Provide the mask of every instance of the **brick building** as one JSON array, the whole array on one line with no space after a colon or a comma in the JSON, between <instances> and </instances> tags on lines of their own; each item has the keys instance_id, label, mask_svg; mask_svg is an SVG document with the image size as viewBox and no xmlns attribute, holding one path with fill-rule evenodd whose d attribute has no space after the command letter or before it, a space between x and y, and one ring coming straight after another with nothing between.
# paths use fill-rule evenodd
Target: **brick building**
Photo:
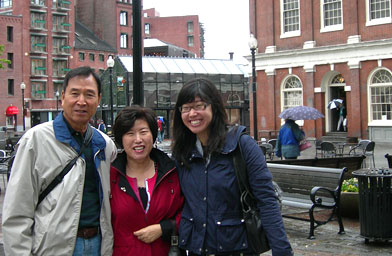
<instances>
[{"instance_id":1,"label":"brick building","mask_svg":"<svg viewBox=\"0 0 392 256\"><path fill-rule=\"evenodd\" d=\"M369 0L363 1L341 0L316 0L312 1L300 0L250 0L250 29L258 41L258 48L256 53L258 130L279 130L282 120L277 117L281 111L292 106L303 105L315 107L324 114L325 118L314 121L304 121L304 128L307 136L319 138L328 133L337 130L338 111L327 108L328 102L335 98L343 99L347 110L347 137L369 138L377 142L392 142L392 37L391 0Z\"/></svg>"},{"instance_id":2,"label":"brick building","mask_svg":"<svg viewBox=\"0 0 392 256\"><path fill-rule=\"evenodd\" d=\"M198 15L164 17L160 17L158 12L153 8L151 9L143 10L144 33L146 38L156 38L167 43L180 47L195 54L199 58L204 58L204 30L201 23L199 21ZM184 57L188 57L186 52Z\"/></svg>"},{"instance_id":3,"label":"brick building","mask_svg":"<svg viewBox=\"0 0 392 256\"><path fill-rule=\"evenodd\" d=\"M7 33L0 33L0 44L6 46L2 58L13 60L12 64L0 71L0 127L6 127L10 130L23 131L23 119L26 129L43 122L53 119L61 108L60 95L62 85L66 72L76 67L87 65L95 69L98 74L107 69L106 64L109 55L132 55L132 0L126 0L38 0L22 1L0 0L0 30ZM160 39L169 43L166 52L170 53L175 51L177 56L193 56L192 53L203 56L202 30L197 16L173 17L178 24L173 24L170 28L162 27L156 22L160 19L165 23L166 18L154 17L150 27L152 32L164 38ZM15 106L19 109L18 114L6 116L6 108L11 105ZM25 114L22 113L22 92L19 85L23 82L26 86L24 92ZM169 31L176 31L176 33L167 34L159 32L157 28ZM170 41L170 35L177 37ZM141 38L145 38L143 28ZM192 36L193 46L189 43ZM141 24L143 25L143 14ZM147 38L152 38L150 34Z\"/></svg>"}]
</instances>

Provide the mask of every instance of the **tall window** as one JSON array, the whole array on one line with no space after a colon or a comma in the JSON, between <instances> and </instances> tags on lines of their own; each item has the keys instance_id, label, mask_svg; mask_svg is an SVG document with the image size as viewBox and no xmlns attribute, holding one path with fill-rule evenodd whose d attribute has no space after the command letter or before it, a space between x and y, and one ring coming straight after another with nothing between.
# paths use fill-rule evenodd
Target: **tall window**
<instances>
[{"instance_id":1,"label":"tall window","mask_svg":"<svg viewBox=\"0 0 392 256\"><path fill-rule=\"evenodd\" d=\"M125 26L129 25L128 24L128 13L125 11L121 11L120 14L120 25Z\"/></svg>"},{"instance_id":2,"label":"tall window","mask_svg":"<svg viewBox=\"0 0 392 256\"><path fill-rule=\"evenodd\" d=\"M193 29L194 25L193 27L193 21L189 21L188 23L187 21L187 32L189 33L193 33Z\"/></svg>"},{"instance_id":3,"label":"tall window","mask_svg":"<svg viewBox=\"0 0 392 256\"><path fill-rule=\"evenodd\" d=\"M69 27L72 25L66 22L68 21L66 20L67 16L59 15L53 15L53 30L56 31L69 31Z\"/></svg>"},{"instance_id":4,"label":"tall window","mask_svg":"<svg viewBox=\"0 0 392 256\"><path fill-rule=\"evenodd\" d=\"M282 12L281 18L282 20L281 25L282 23L282 35L285 36L298 36L300 33L300 13L299 0L281 0Z\"/></svg>"},{"instance_id":5,"label":"tall window","mask_svg":"<svg viewBox=\"0 0 392 256\"><path fill-rule=\"evenodd\" d=\"M128 35L124 33L121 33L120 38L120 48L128 48Z\"/></svg>"},{"instance_id":6,"label":"tall window","mask_svg":"<svg viewBox=\"0 0 392 256\"><path fill-rule=\"evenodd\" d=\"M69 46L67 42L67 38L55 37L53 37L52 46L53 46L52 49L54 54L65 54L70 52L71 46Z\"/></svg>"},{"instance_id":7,"label":"tall window","mask_svg":"<svg viewBox=\"0 0 392 256\"><path fill-rule=\"evenodd\" d=\"M13 42L13 27L9 26L7 26L7 41L9 42Z\"/></svg>"},{"instance_id":8,"label":"tall window","mask_svg":"<svg viewBox=\"0 0 392 256\"><path fill-rule=\"evenodd\" d=\"M192 36L188 36L187 38L188 42L188 46L194 46L194 37Z\"/></svg>"},{"instance_id":9,"label":"tall window","mask_svg":"<svg viewBox=\"0 0 392 256\"><path fill-rule=\"evenodd\" d=\"M392 121L392 75L389 70L381 69L374 74L372 78L369 86L370 98L370 121Z\"/></svg>"},{"instance_id":10,"label":"tall window","mask_svg":"<svg viewBox=\"0 0 392 256\"><path fill-rule=\"evenodd\" d=\"M31 51L34 52L46 52L46 37L44 36L35 36L33 35L29 38L31 38Z\"/></svg>"},{"instance_id":11,"label":"tall window","mask_svg":"<svg viewBox=\"0 0 392 256\"><path fill-rule=\"evenodd\" d=\"M35 99L44 99L46 94L46 82L42 81L33 81L32 79L31 83L32 91L32 98Z\"/></svg>"},{"instance_id":12,"label":"tall window","mask_svg":"<svg viewBox=\"0 0 392 256\"><path fill-rule=\"evenodd\" d=\"M303 105L302 94L302 85L300 81L297 77L293 76L290 76L284 83L282 92L283 102L282 107L283 105L283 110L293 107Z\"/></svg>"},{"instance_id":13,"label":"tall window","mask_svg":"<svg viewBox=\"0 0 392 256\"><path fill-rule=\"evenodd\" d=\"M71 1L69 0L53 0L53 7L62 8L69 8L69 6L71 3Z\"/></svg>"},{"instance_id":14,"label":"tall window","mask_svg":"<svg viewBox=\"0 0 392 256\"><path fill-rule=\"evenodd\" d=\"M7 53L7 59L11 62L8 64L8 68L11 69L13 69L14 65L13 62L14 62L13 58L14 60L13 55L14 57L13 53Z\"/></svg>"},{"instance_id":15,"label":"tall window","mask_svg":"<svg viewBox=\"0 0 392 256\"><path fill-rule=\"evenodd\" d=\"M35 12L31 12L30 19L31 17L31 27L37 29L45 29L46 27L46 14L44 13Z\"/></svg>"},{"instance_id":16,"label":"tall window","mask_svg":"<svg viewBox=\"0 0 392 256\"><path fill-rule=\"evenodd\" d=\"M342 0L323 0L321 1L322 7L321 27L321 31L328 31L339 30L343 29L342 18Z\"/></svg>"},{"instance_id":17,"label":"tall window","mask_svg":"<svg viewBox=\"0 0 392 256\"><path fill-rule=\"evenodd\" d=\"M368 0L366 1L367 13L367 20L366 25L376 25L380 24L391 23L391 0Z\"/></svg>"},{"instance_id":18,"label":"tall window","mask_svg":"<svg viewBox=\"0 0 392 256\"><path fill-rule=\"evenodd\" d=\"M31 0L31 4L36 5L45 6L45 0Z\"/></svg>"},{"instance_id":19,"label":"tall window","mask_svg":"<svg viewBox=\"0 0 392 256\"><path fill-rule=\"evenodd\" d=\"M145 27L144 25L145 29L145 34L150 34L150 24L149 23L145 23Z\"/></svg>"},{"instance_id":20,"label":"tall window","mask_svg":"<svg viewBox=\"0 0 392 256\"><path fill-rule=\"evenodd\" d=\"M89 60L93 62L95 61L95 54L93 53L89 53Z\"/></svg>"},{"instance_id":21,"label":"tall window","mask_svg":"<svg viewBox=\"0 0 392 256\"><path fill-rule=\"evenodd\" d=\"M3 8L12 7L12 0L0 0L0 8Z\"/></svg>"},{"instance_id":22,"label":"tall window","mask_svg":"<svg viewBox=\"0 0 392 256\"><path fill-rule=\"evenodd\" d=\"M12 96L13 94L14 96L14 80L12 79L8 79L8 95Z\"/></svg>"},{"instance_id":23,"label":"tall window","mask_svg":"<svg viewBox=\"0 0 392 256\"><path fill-rule=\"evenodd\" d=\"M38 58L36 59L32 58L31 61L31 74L34 75L39 76L46 75L46 59L42 59Z\"/></svg>"},{"instance_id":24,"label":"tall window","mask_svg":"<svg viewBox=\"0 0 392 256\"><path fill-rule=\"evenodd\" d=\"M67 67L67 60L54 60L53 63L53 76L57 76L61 77L66 75L65 74L70 70Z\"/></svg>"},{"instance_id":25,"label":"tall window","mask_svg":"<svg viewBox=\"0 0 392 256\"><path fill-rule=\"evenodd\" d=\"M99 60L100 62L104 62L105 57L104 54L99 54Z\"/></svg>"}]
</instances>

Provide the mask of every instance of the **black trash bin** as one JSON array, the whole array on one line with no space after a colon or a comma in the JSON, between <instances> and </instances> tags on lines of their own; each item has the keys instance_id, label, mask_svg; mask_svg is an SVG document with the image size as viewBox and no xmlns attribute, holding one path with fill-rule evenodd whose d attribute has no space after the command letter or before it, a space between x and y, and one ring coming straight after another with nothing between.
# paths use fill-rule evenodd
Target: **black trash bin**
<instances>
[{"instance_id":1,"label":"black trash bin","mask_svg":"<svg viewBox=\"0 0 392 256\"><path fill-rule=\"evenodd\" d=\"M392 190L391 185L392 169L363 169L352 172L353 174L358 179L359 193L359 209L360 231L360 235L365 238L365 243L368 243L370 239L386 241L392 239Z\"/></svg>"}]
</instances>

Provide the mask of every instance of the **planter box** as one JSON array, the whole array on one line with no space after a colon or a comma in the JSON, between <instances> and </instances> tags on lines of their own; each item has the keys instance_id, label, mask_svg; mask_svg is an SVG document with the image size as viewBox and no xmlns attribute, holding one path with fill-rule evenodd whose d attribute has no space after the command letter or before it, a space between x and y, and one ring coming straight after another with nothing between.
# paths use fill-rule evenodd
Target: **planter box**
<instances>
[{"instance_id":1,"label":"planter box","mask_svg":"<svg viewBox=\"0 0 392 256\"><path fill-rule=\"evenodd\" d=\"M341 192L340 201L340 212L341 216L345 217L354 218L358 218L359 216L359 197L358 192Z\"/></svg>"}]
</instances>

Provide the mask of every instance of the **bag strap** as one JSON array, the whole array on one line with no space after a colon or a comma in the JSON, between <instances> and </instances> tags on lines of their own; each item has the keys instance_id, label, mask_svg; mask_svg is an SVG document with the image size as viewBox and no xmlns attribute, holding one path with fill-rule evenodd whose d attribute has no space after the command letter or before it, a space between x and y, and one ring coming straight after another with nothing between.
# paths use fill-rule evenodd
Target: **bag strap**
<instances>
[{"instance_id":1,"label":"bag strap","mask_svg":"<svg viewBox=\"0 0 392 256\"><path fill-rule=\"evenodd\" d=\"M93 130L90 125L88 125L83 143L82 144L79 154L69 162L67 164L64 168L55 178L45 189L39 196L37 207L48 194L62 181L64 177L72 168L85 149L89 144L91 141L93 134Z\"/></svg>"},{"instance_id":2,"label":"bag strap","mask_svg":"<svg viewBox=\"0 0 392 256\"><path fill-rule=\"evenodd\" d=\"M233 161L236 175L239 186L240 193L241 197L241 202L243 210L247 210L250 206L254 198L253 194L251 193L249 181L248 176L247 166L245 161L243 157L242 151L240 143L241 138L244 133L240 135L236 149L234 150ZM251 201L247 201L247 200L249 196Z\"/></svg>"}]
</instances>

